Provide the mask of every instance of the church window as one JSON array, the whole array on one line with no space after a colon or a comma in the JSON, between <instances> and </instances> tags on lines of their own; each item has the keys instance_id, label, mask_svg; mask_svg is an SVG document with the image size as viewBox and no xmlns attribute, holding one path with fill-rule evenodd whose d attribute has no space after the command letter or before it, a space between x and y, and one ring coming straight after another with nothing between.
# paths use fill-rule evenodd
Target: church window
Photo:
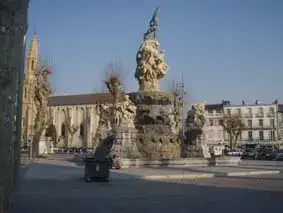
<instances>
[{"instance_id":1,"label":"church window","mask_svg":"<svg viewBox=\"0 0 283 213\"><path fill-rule=\"evenodd\" d=\"M84 136L84 124L82 122L80 125L80 136Z\"/></svg>"},{"instance_id":2,"label":"church window","mask_svg":"<svg viewBox=\"0 0 283 213\"><path fill-rule=\"evenodd\" d=\"M66 129L65 124L62 124L61 127L61 136L64 137L66 136Z\"/></svg>"},{"instance_id":3,"label":"church window","mask_svg":"<svg viewBox=\"0 0 283 213\"><path fill-rule=\"evenodd\" d=\"M31 62L31 68L33 71L35 67L33 66L35 66L34 61L33 59Z\"/></svg>"},{"instance_id":4,"label":"church window","mask_svg":"<svg viewBox=\"0 0 283 213\"><path fill-rule=\"evenodd\" d=\"M22 118L23 128L25 128L26 122L26 121L25 117Z\"/></svg>"},{"instance_id":5,"label":"church window","mask_svg":"<svg viewBox=\"0 0 283 213\"><path fill-rule=\"evenodd\" d=\"M27 88L24 88L24 97L26 100L27 96Z\"/></svg>"}]
</instances>

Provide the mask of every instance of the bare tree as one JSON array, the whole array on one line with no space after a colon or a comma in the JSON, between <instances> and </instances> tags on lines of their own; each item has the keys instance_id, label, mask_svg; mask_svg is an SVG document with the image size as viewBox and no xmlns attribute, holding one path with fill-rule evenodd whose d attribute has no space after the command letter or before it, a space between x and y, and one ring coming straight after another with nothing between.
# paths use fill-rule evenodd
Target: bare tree
<instances>
[{"instance_id":1,"label":"bare tree","mask_svg":"<svg viewBox=\"0 0 283 213\"><path fill-rule=\"evenodd\" d=\"M119 79L121 89L125 89L121 87L123 86L123 84L124 74L122 64L121 62L112 61L107 64L103 72L104 92L109 92L109 90L106 83L105 82L109 80L110 80L110 78L114 76L118 79Z\"/></svg>"},{"instance_id":2,"label":"bare tree","mask_svg":"<svg viewBox=\"0 0 283 213\"><path fill-rule=\"evenodd\" d=\"M177 129L175 130L180 131L182 126L182 116L183 104L184 98L182 93L183 93L180 82L174 80L170 80L172 81L169 81L168 91L172 93L174 96L174 113L173 111L175 123L174 129Z\"/></svg>"},{"instance_id":3,"label":"bare tree","mask_svg":"<svg viewBox=\"0 0 283 213\"><path fill-rule=\"evenodd\" d=\"M230 148L234 148L235 147L240 135L242 131L245 126L241 117L237 115L224 115L223 119L220 123L220 124L224 129L227 133L229 137Z\"/></svg>"}]
</instances>

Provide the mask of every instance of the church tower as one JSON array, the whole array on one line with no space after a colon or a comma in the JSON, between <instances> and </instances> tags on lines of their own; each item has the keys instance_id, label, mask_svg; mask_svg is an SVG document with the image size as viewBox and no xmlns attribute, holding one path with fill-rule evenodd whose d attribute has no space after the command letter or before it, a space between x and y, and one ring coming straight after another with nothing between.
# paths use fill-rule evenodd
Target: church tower
<instances>
[{"instance_id":1,"label":"church tower","mask_svg":"<svg viewBox=\"0 0 283 213\"><path fill-rule=\"evenodd\" d=\"M35 90L36 78L35 73L38 68L39 64L39 42L36 33L34 33L34 34L31 41L26 58L25 65L25 76L24 80L23 97L23 107L22 111L23 115L22 124L22 134L25 144L33 135L33 130L34 122L36 114L36 110L34 102Z\"/></svg>"}]
</instances>

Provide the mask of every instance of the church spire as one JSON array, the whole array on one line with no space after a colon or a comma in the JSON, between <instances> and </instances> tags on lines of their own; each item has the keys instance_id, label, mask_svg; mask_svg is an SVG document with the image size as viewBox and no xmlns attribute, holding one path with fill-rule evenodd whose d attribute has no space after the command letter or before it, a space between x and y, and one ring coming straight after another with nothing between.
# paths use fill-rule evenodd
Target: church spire
<instances>
[{"instance_id":1,"label":"church spire","mask_svg":"<svg viewBox=\"0 0 283 213\"><path fill-rule=\"evenodd\" d=\"M38 37L36 33L35 31L32 37L31 43L29 48L27 58L34 59L38 59L39 57L39 46Z\"/></svg>"},{"instance_id":2,"label":"church spire","mask_svg":"<svg viewBox=\"0 0 283 213\"><path fill-rule=\"evenodd\" d=\"M39 43L37 34L34 32L28 51L26 59L26 72L27 78L33 77L31 76L34 75L34 72L37 68L39 64Z\"/></svg>"}]
</instances>

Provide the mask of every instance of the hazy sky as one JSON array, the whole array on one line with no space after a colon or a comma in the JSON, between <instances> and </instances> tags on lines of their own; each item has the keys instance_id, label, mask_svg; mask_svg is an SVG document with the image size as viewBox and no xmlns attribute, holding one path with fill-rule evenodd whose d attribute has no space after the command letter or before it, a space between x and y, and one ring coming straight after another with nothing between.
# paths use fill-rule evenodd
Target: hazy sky
<instances>
[{"instance_id":1,"label":"hazy sky","mask_svg":"<svg viewBox=\"0 0 283 213\"><path fill-rule=\"evenodd\" d=\"M219 102L224 99L239 103L244 100L249 104L257 99L264 102L269 102L278 97L283 102L283 12L283 0L277 0L138 0L41 0L31 0L29 15L28 40L35 29L39 37L41 58L47 58L54 68L54 74L53 79L57 94L89 93L94 91L98 91L102 88L103 72L107 64L112 61L122 64L126 91L135 91L138 87L133 75L136 67L135 57L143 35L146 30L153 11L156 6L160 7L159 19L160 25L158 35L161 45L167 52L166 59L170 67L169 73L162 82L163 88L167 87L169 79L179 80L183 71L185 83L190 100L204 100L210 103Z\"/></svg>"}]
</instances>

